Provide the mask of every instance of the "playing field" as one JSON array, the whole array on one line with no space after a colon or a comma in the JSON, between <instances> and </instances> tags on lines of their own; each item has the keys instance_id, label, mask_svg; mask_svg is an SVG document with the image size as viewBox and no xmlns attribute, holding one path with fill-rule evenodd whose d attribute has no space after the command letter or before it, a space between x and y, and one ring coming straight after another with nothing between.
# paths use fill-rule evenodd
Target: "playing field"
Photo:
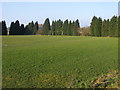
<instances>
[{"instance_id":1,"label":"playing field","mask_svg":"<svg viewBox=\"0 0 120 90\"><path fill-rule=\"evenodd\" d=\"M14 88L36 88L34 87L39 88L44 87L48 88L61 87L83 88L88 87L116 87L116 78L110 77L111 73L115 73L117 71L118 53L118 39L116 38L104 37L96 37L74 36L48 36L34 35L28 36L30 35L26 36L3 36L2 39L2 72L3 88L11 87ZM103 84L96 84L96 83L100 77L106 75L107 79L103 78L103 80L107 80L109 82L103 81Z\"/></svg>"}]
</instances>

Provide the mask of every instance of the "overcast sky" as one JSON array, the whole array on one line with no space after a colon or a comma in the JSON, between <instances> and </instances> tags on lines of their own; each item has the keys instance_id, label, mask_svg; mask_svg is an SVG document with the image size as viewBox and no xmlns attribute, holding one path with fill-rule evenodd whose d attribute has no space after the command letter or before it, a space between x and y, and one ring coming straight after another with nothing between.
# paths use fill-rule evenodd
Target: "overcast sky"
<instances>
[{"instance_id":1,"label":"overcast sky","mask_svg":"<svg viewBox=\"0 0 120 90\"><path fill-rule=\"evenodd\" d=\"M7 26L10 26L10 23L13 21L19 20L21 24L22 23L25 24L25 25L32 21L37 21L41 24L43 24L44 20L47 18L49 18L52 23L52 20L59 20L57 19L66 20L64 19L74 20L79 19L81 27L88 26L90 25L91 20L94 15L101 18L106 19L110 18L114 15L117 15L118 13L118 3L116 2L3 2L2 5L2 20L5 20L7 24Z\"/></svg>"}]
</instances>

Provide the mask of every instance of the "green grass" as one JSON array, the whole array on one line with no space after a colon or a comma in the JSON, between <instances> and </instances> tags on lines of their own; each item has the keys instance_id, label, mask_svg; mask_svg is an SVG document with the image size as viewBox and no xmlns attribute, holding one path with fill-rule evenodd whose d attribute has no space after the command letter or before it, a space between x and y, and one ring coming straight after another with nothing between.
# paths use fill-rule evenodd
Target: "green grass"
<instances>
[{"instance_id":1,"label":"green grass","mask_svg":"<svg viewBox=\"0 0 120 90\"><path fill-rule=\"evenodd\" d=\"M106 74L114 70L117 70L118 50L118 39L116 38L104 37L95 37L73 36L46 36L34 35L32 36L3 36L2 39L2 49L3 47L2 56L3 59L2 64L2 70L3 88L7 88L9 87L16 88L14 87L23 88L30 88L35 87L39 88L44 87L48 88L61 87L71 87L75 88L82 87L82 88L87 87L91 87L96 78L104 74Z\"/></svg>"}]
</instances>

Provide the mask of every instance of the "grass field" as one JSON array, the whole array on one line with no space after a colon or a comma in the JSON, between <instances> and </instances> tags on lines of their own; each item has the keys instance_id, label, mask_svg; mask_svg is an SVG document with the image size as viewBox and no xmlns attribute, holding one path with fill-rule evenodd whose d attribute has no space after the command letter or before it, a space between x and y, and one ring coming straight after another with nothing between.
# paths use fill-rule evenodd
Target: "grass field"
<instances>
[{"instance_id":1,"label":"grass field","mask_svg":"<svg viewBox=\"0 0 120 90\"><path fill-rule=\"evenodd\" d=\"M68 87L77 88L98 87L116 87L116 82L117 78L113 75L117 75L116 70L117 72L118 52L118 39L116 38L104 37L95 37L73 36L45 36L35 35L31 36L27 35L29 36L3 36L2 39L2 49L3 47L2 56L3 59L2 64L2 72L3 88L7 88L9 87L16 88L14 87L23 88L30 88L34 87L39 88L44 87L49 88L60 87L64 88L65 87L70 88Z\"/></svg>"}]
</instances>

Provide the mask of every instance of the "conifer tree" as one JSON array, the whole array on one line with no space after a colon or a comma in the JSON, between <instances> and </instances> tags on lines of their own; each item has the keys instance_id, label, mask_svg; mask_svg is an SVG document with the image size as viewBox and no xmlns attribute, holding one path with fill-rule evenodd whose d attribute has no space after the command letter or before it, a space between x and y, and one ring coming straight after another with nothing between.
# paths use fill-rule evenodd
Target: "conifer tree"
<instances>
[{"instance_id":1,"label":"conifer tree","mask_svg":"<svg viewBox=\"0 0 120 90\"><path fill-rule=\"evenodd\" d=\"M56 21L55 24L55 29L56 35L61 35L62 33L62 25L63 23L60 19Z\"/></svg>"},{"instance_id":2,"label":"conifer tree","mask_svg":"<svg viewBox=\"0 0 120 90\"><path fill-rule=\"evenodd\" d=\"M2 35L2 22L0 22L0 35Z\"/></svg>"},{"instance_id":3,"label":"conifer tree","mask_svg":"<svg viewBox=\"0 0 120 90\"><path fill-rule=\"evenodd\" d=\"M49 18L47 18L44 23L43 28L43 34L45 35L49 35L50 27L50 23Z\"/></svg>"},{"instance_id":4,"label":"conifer tree","mask_svg":"<svg viewBox=\"0 0 120 90\"><path fill-rule=\"evenodd\" d=\"M71 25L72 25L71 20L68 25L68 35L72 36L70 35L72 35L72 31L70 30L72 30Z\"/></svg>"},{"instance_id":5,"label":"conifer tree","mask_svg":"<svg viewBox=\"0 0 120 90\"><path fill-rule=\"evenodd\" d=\"M74 20L71 24L71 35L74 36L75 36L75 24Z\"/></svg>"},{"instance_id":6,"label":"conifer tree","mask_svg":"<svg viewBox=\"0 0 120 90\"><path fill-rule=\"evenodd\" d=\"M97 24L96 22L97 26L97 30L96 28L97 31L96 36L99 37L101 36L101 31L102 23L102 19L99 17L97 20Z\"/></svg>"},{"instance_id":7,"label":"conifer tree","mask_svg":"<svg viewBox=\"0 0 120 90\"><path fill-rule=\"evenodd\" d=\"M14 27L15 35L19 35L20 33L20 24L18 20L16 20Z\"/></svg>"},{"instance_id":8,"label":"conifer tree","mask_svg":"<svg viewBox=\"0 0 120 90\"><path fill-rule=\"evenodd\" d=\"M95 15L92 20L90 28L91 34L91 36L95 36L100 37L101 35L101 31L102 23L102 19L101 18L97 18Z\"/></svg>"},{"instance_id":9,"label":"conifer tree","mask_svg":"<svg viewBox=\"0 0 120 90\"><path fill-rule=\"evenodd\" d=\"M52 21L51 33L51 35L55 35L55 23L56 22Z\"/></svg>"},{"instance_id":10,"label":"conifer tree","mask_svg":"<svg viewBox=\"0 0 120 90\"><path fill-rule=\"evenodd\" d=\"M28 25L25 26L25 31L24 35L29 35L30 34L29 31Z\"/></svg>"},{"instance_id":11,"label":"conifer tree","mask_svg":"<svg viewBox=\"0 0 120 90\"><path fill-rule=\"evenodd\" d=\"M15 28L15 23L13 22L11 22L9 33L9 35L16 35Z\"/></svg>"},{"instance_id":12,"label":"conifer tree","mask_svg":"<svg viewBox=\"0 0 120 90\"><path fill-rule=\"evenodd\" d=\"M118 35L120 38L120 15L118 18Z\"/></svg>"},{"instance_id":13,"label":"conifer tree","mask_svg":"<svg viewBox=\"0 0 120 90\"><path fill-rule=\"evenodd\" d=\"M118 29L117 24L117 16L113 16L110 21L110 27L109 36L113 37L118 35L118 31L117 27Z\"/></svg>"},{"instance_id":14,"label":"conifer tree","mask_svg":"<svg viewBox=\"0 0 120 90\"><path fill-rule=\"evenodd\" d=\"M7 29L6 22L4 21L2 21L2 35L7 35Z\"/></svg>"},{"instance_id":15,"label":"conifer tree","mask_svg":"<svg viewBox=\"0 0 120 90\"><path fill-rule=\"evenodd\" d=\"M27 27L28 31L29 36L30 35L34 35L35 31L34 30L34 22L33 21L29 23Z\"/></svg>"},{"instance_id":16,"label":"conifer tree","mask_svg":"<svg viewBox=\"0 0 120 90\"><path fill-rule=\"evenodd\" d=\"M108 36L109 30L109 18L107 21L105 18L103 22L102 22L101 35L101 36L105 37Z\"/></svg>"},{"instance_id":17,"label":"conifer tree","mask_svg":"<svg viewBox=\"0 0 120 90\"><path fill-rule=\"evenodd\" d=\"M34 33L32 34L36 34L37 30L39 29L38 22L35 22L34 29Z\"/></svg>"},{"instance_id":18,"label":"conifer tree","mask_svg":"<svg viewBox=\"0 0 120 90\"><path fill-rule=\"evenodd\" d=\"M90 26L90 30L91 36L95 36L96 26L95 28L96 24L97 18L95 15L92 19L91 25Z\"/></svg>"},{"instance_id":19,"label":"conifer tree","mask_svg":"<svg viewBox=\"0 0 120 90\"><path fill-rule=\"evenodd\" d=\"M78 36L79 34L78 29L79 31L80 25L79 26L79 21L78 18L75 22L75 28L74 33L75 31L75 36Z\"/></svg>"},{"instance_id":20,"label":"conifer tree","mask_svg":"<svg viewBox=\"0 0 120 90\"><path fill-rule=\"evenodd\" d=\"M21 24L20 29L20 35L24 35L25 33L25 31L24 24Z\"/></svg>"},{"instance_id":21,"label":"conifer tree","mask_svg":"<svg viewBox=\"0 0 120 90\"><path fill-rule=\"evenodd\" d=\"M63 28L63 35L68 35L68 19L64 21Z\"/></svg>"},{"instance_id":22,"label":"conifer tree","mask_svg":"<svg viewBox=\"0 0 120 90\"><path fill-rule=\"evenodd\" d=\"M106 25L106 20L104 19L103 23L102 21L102 25L101 32L103 33L101 33L104 38L106 35L106 30L107 32Z\"/></svg>"}]
</instances>

